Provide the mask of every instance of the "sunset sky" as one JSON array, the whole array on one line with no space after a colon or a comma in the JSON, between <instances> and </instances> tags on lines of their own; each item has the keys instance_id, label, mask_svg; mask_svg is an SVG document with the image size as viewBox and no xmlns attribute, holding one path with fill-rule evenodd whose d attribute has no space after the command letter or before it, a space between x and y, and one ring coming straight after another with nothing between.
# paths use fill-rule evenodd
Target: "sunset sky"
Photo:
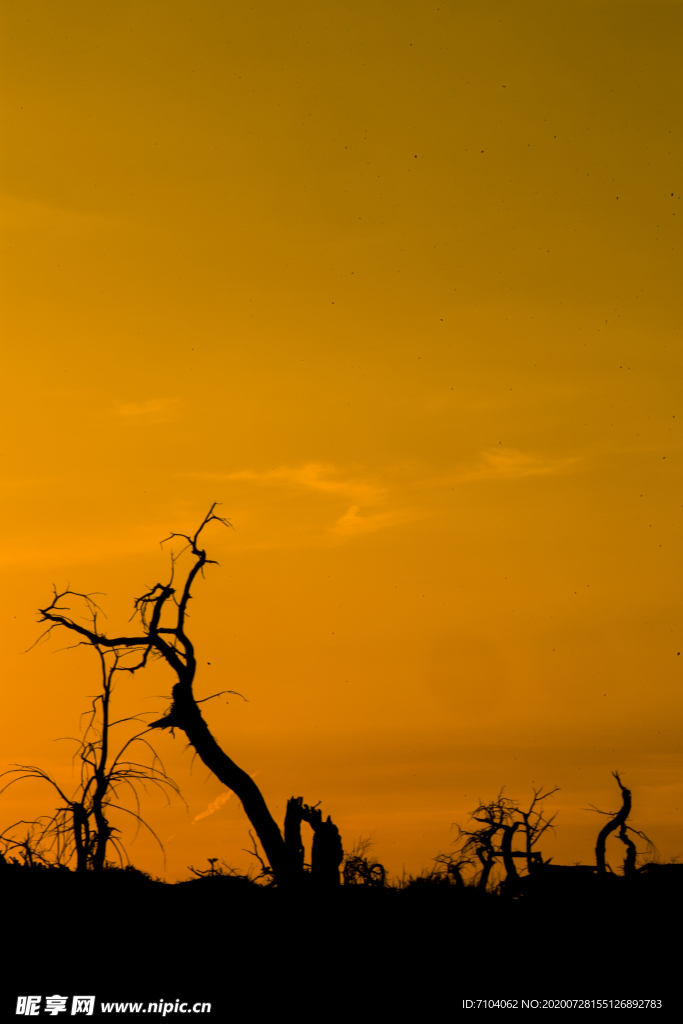
<instances>
[{"instance_id":1,"label":"sunset sky","mask_svg":"<svg viewBox=\"0 0 683 1024\"><path fill-rule=\"evenodd\" d=\"M52 586L97 593L113 633L130 617L133 599L169 573L168 533L194 531L214 501L234 529L212 524L204 536L213 565L195 587L191 624L200 659L196 697L236 690L202 706L225 751L255 777L279 823L288 797L301 795L334 818L347 849L366 836L392 875L419 871L449 847L473 807L501 791L524 804L537 786L556 787L557 832L542 847L557 862L590 861L602 810L620 806L614 769L634 792L632 824L652 837L664 858L683 855L681 564L681 132L683 4L677 0L417 0L115 0L4 0L2 33L3 193L2 655L1 771L15 763L39 765L73 789L70 743L99 681L96 657L57 633L26 654L41 632L35 609L50 602ZM145 796L143 812L166 846L167 867L149 837L127 846L135 865L174 881L212 857L246 869L249 824L239 804L186 749L182 735L156 732L152 741L189 805ZM157 667L117 684L116 714L164 714L172 678ZM47 785L25 781L0 796L0 828L54 810ZM607 853L616 869L623 856L617 842Z\"/></svg>"}]
</instances>

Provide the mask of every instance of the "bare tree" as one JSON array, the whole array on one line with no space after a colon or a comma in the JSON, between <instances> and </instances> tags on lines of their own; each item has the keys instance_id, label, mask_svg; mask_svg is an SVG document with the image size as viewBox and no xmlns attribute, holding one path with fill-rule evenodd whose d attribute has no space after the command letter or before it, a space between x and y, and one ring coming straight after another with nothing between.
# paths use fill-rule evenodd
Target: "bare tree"
<instances>
[{"instance_id":1,"label":"bare tree","mask_svg":"<svg viewBox=\"0 0 683 1024\"><path fill-rule=\"evenodd\" d=\"M516 812L522 819L522 827L525 837L525 857L527 864L527 870L529 875L542 859L540 853L532 850L547 830L554 831L554 822L556 814L549 818L545 817L543 811L543 801L558 792L559 786L551 790L544 792L543 788L533 791L533 798L527 812L518 807Z\"/></svg>"},{"instance_id":2,"label":"bare tree","mask_svg":"<svg viewBox=\"0 0 683 1024\"><path fill-rule=\"evenodd\" d=\"M193 535L173 533L163 543L177 538L186 542L182 553L171 557L171 571L168 583L158 583L134 601L134 616L141 626L133 635L110 637L95 628L87 628L76 621L60 603L70 597L90 598L67 591L55 595L51 604L40 610L41 621L49 624L46 632L62 627L82 637L81 642L103 650L113 651L124 667L123 657L133 660L125 664L125 671L135 673L145 668L152 658L163 660L175 675L170 707L164 716L151 724L151 728L181 730L204 763L226 787L236 793L256 833L278 883L290 885L303 877L303 847L301 841L301 821L307 821L314 830L312 876L323 885L339 884L339 868L343 855L339 833L329 817L325 821L317 807L308 807L300 797L288 800L283 836L254 780L223 751L210 731L193 692L197 664L194 646L187 632L188 607L194 583L207 565L216 564L200 545L202 532L212 521L229 527L229 522L215 514L215 502ZM187 550L191 559L190 568L179 584L175 583L178 559Z\"/></svg>"},{"instance_id":3,"label":"bare tree","mask_svg":"<svg viewBox=\"0 0 683 1024\"><path fill-rule=\"evenodd\" d=\"M0 791L23 779L36 778L46 782L55 790L61 801L54 814L31 822L29 832L24 840L14 839L16 827L27 823L21 822L9 827L1 836L7 849L19 849L26 863L30 844L33 858L47 864L52 856L58 864L68 864L75 855L77 872L104 869L109 845L116 849L121 865L127 857L116 828L111 823L111 811L117 811L130 815L153 835L163 851L163 846L154 832L141 816L138 786L148 784L180 794L177 785L167 774L153 747L144 737L149 728L129 738L112 757L112 731L115 726L141 719L137 716L111 721L111 704L116 672L121 672L119 652L106 652L93 643L99 657L102 679L102 691L93 699L83 737L75 756L80 762L80 783L74 796L69 798L51 774L36 766L18 765L1 775L15 775ZM97 627L97 609L92 600L86 599L95 631ZM126 790L134 798L135 811L123 805ZM141 760L129 760L135 748L142 749Z\"/></svg>"},{"instance_id":4,"label":"bare tree","mask_svg":"<svg viewBox=\"0 0 683 1024\"><path fill-rule=\"evenodd\" d=\"M438 875L447 880L452 881L452 884L459 889L464 889L466 885L464 873L467 869L476 868L474 858L463 851L456 851L456 854L448 853L443 853L436 856L433 860L437 866L434 870L434 874Z\"/></svg>"},{"instance_id":5,"label":"bare tree","mask_svg":"<svg viewBox=\"0 0 683 1024\"><path fill-rule=\"evenodd\" d=\"M461 859L466 860L470 854L474 854L482 865L477 880L477 886L485 891L497 858L503 856L502 839L520 826L514 823L514 813L517 804L503 796L502 789L496 799L486 804L482 803L472 812L472 820L482 824L482 828L466 830L458 826L458 837L456 841L460 848Z\"/></svg>"},{"instance_id":6,"label":"bare tree","mask_svg":"<svg viewBox=\"0 0 683 1024\"><path fill-rule=\"evenodd\" d=\"M612 774L620 788L622 799L622 806L616 814L600 811L594 808L599 813L608 815L610 819L599 832L596 844L596 862L598 875L603 878L607 874L608 866L606 860L606 842L610 834L618 830L618 837L627 848L623 867L625 876L634 876L636 869L636 859L637 853L635 844L630 838L628 834L630 832L646 842L650 848L654 848L650 839L641 831L636 830L626 824L632 810L632 795L630 790L623 785L619 773L615 771Z\"/></svg>"},{"instance_id":7,"label":"bare tree","mask_svg":"<svg viewBox=\"0 0 683 1024\"><path fill-rule=\"evenodd\" d=\"M460 845L460 864L465 865L469 855L475 854L482 865L477 884L481 889L486 889L496 860L501 858L506 872L505 887L507 892L515 892L519 889L520 876L514 860L524 858L529 875L538 862L542 860L540 853L532 849L548 829L553 829L554 814L550 819L545 817L543 811L543 801L556 792L557 788L544 792L543 788L533 791L533 798L527 810L522 810L518 802L503 796L502 789L494 801L480 804L472 813L472 819L484 827L465 831L458 826L458 841ZM517 835L524 836L524 851L512 849Z\"/></svg>"}]
</instances>

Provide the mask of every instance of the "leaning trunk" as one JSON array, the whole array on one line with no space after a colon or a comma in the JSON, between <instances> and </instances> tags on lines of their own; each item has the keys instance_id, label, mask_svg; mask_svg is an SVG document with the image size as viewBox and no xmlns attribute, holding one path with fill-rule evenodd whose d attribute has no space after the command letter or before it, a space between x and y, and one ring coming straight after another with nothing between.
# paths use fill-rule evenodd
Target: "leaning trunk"
<instances>
[{"instance_id":1,"label":"leaning trunk","mask_svg":"<svg viewBox=\"0 0 683 1024\"><path fill-rule=\"evenodd\" d=\"M302 798L293 798L288 802L284 838L270 812L258 786L250 776L225 754L211 733L192 694L191 684L185 680L173 687L173 705L168 715L153 723L151 727L166 728L180 727L185 733L189 742L204 763L224 785L238 796L260 842L278 884L289 886L298 884L302 880L304 871L304 854L300 831L300 820L307 820L314 830L312 869L313 878L324 886L339 884L339 868L343 855L339 832L329 818L323 823L321 814L303 804Z\"/></svg>"},{"instance_id":2,"label":"leaning trunk","mask_svg":"<svg viewBox=\"0 0 683 1024\"><path fill-rule=\"evenodd\" d=\"M192 706L186 707L180 720L175 723L184 731L190 744L204 763L217 777L221 782L238 796L263 848L267 859L277 879L287 881L297 874L295 857L290 860L287 849L279 828L268 808L259 788L251 777L228 757L215 740L193 699Z\"/></svg>"}]
</instances>

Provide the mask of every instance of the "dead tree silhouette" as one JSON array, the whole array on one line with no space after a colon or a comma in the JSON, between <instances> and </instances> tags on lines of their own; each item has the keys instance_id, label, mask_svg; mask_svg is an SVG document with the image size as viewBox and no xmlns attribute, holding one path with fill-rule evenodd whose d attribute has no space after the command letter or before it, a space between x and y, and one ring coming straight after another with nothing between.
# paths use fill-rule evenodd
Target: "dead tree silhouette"
<instances>
[{"instance_id":1,"label":"dead tree silhouette","mask_svg":"<svg viewBox=\"0 0 683 1024\"><path fill-rule=\"evenodd\" d=\"M632 792L623 784L618 772L613 773L622 795L622 806L616 813L599 811L610 819L599 832L595 848L596 864L555 865L534 848L548 829L554 830L555 815L549 818L544 815L543 801L559 790L534 789L533 798L527 810L523 810L516 801L504 796L502 789L494 801L480 804L472 813L472 819L482 827L458 830L455 855L441 855L437 860L462 884L462 871L473 866L474 855L482 866L472 882L482 889L488 888L496 861L502 861L506 877L496 886L499 892L512 897L525 896L571 899L608 893L623 884L624 879L647 879L652 887L655 878L683 878L683 865L679 871L659 871L659 864L647 864L640 868L636 868L637 848L632 836L644 841L652 853L657 850L646 834L626 824L632 809ZM606 860L606 842L613 832L626 848L623 866L623 878L613 873ZM519 861L525 862L526 874L520 874ZM514 849L523 841L524 849Z\"/></svg>"},{"instance_id":2,"label":"dead tree silhouette","mask_svg":"<svg viewBox=\"0 0 683 1024\"><path fill-rule=\"evenodd\" d=\"M635 842L631 839L629 833L643 840L651 850L655 850L653 842L642 831L638 831L626 824L632 808L632 793L623 784L617 771L612 774L621 789L622 805L617 813L598 811L598 813L606 814L610 819L599 832L595 849L596 865L557 865L541 859L531 865L525 891L555 896L576 897L593 893L598 885L601 891L608 882L610 889L620 877L611 872L606 857L606 845L608 837L614 832L626 847L623 869L624 877L634 879L638 872L636 865L637 850Z\"/></svg>"},{"instance_id":3,"label":"dead tree silhouette","mask_svg":"<svg viewBox=\"0 0 683 1024\"><path fill-rule=\"evenodd\" d=\"M238 796L262 846L278 885L298 884L304 877L304 853L301 838L301 823L306 820L314 831L311 871L312 879L324 887L337 885L343 853L339 832L329 817L324 821L318 806L310 807L299 797L288 800L283 836L254 780L223 751L210 731L193 692L197 664L194 646L187 633L188 606L196 579L208 565L216 564L199 544L203 531L212 521L230 527L228 520L214 514L218 503L214 503L194 534L172 533L163 543L177 538L186 542L183 552L171 558L171 571L168 583L158 583L134 601L134 613L142 628L136 635L109 637L95 628L89 629L73 619L59 603L73 596L90 601L88 596L67 590L55 595L51 604L40 610L40 621L49 623L47 633L60 626L84 638L80 641L100 649L114 651L118 657L133 656L134 664L125 666L125 671L135 673L144 668L153 657L163 660L175 675L170 707L165 715L151 724L151 728L182 730L199 757L221 782ZM173 585L178 560L184 551L190 551L191 564L181 585Z\"/></svg>"},{"instance_id":4,"label":"dead tree silhouette","mask_svg":"<svg viewBox=\"0 0 683 1024\"><path fill-rule=\"evenodd\" d=\"M616 814L595 810L602 814L608 814L611 818L599 832L596 844L596 866L598 875L603 878L608 874L608 868L606 857L606 843L610 833L618 831L618 837L627 848L623 866L624 876L633 877L636 872L636 860L637 852L635 844L628 834L630 832L645 841L650 848L654 849L654 845L648 837L641 831L636 830L626 824L632 809L632 795L630 790L624 786L618 772L614 770L612 774L620 788L622 799L622 806Z\"/></svg>"},{"instance_id":5,"label":"dead tree silhouette","mask_svg":"<svg viewBox=\"0 0 683 1024\"><path fill-rule=\"evenodd\" d=\"M69 798L54 778L44 770L34 765L17 765L0 776L15 775L1 788L0 793L22 779L37 778L47 782L63 801L51 818L46 816L31 823L21 822L9 827L0 837L8 849L20 850L26 863L29 843L33 845L33 853L46 865L52 857L59 864L67 865L75 855L77 872L101 871L105 868L108 846L114 846L121 866L128 860L116 827L111 824L111 811L117 811L130 815L153 835L163 852L163 845L154 831L141 816L137 786L149 783L160 789L166 789L180 795L177 785L167 774L153 747L144 737L149 728L129 737L114 753L111 733L115 726L143 720L136 715L112 722L112 695L116 673L121 671L119 653L105 650L93 643L99 657L102 679L102 691L93 699L86 728L75 755L81 763L80 784L75 795ZM21 841L13 838L18 824L31 826L29 835ZM136 811L122 805L126 791L134 797ZM97 629L97 608L86 599L90 606L93 630ZM134 761L129 760L135 747L145 750Z\"/></svg>"},{"instance_id":6,"label":"dead tree silhouette","mask_svg":"<svg viewBox=\"0 0 683 1024\"><path fill-rule=\"evenodd\" d=\"M557 787L546 792L542 789L533 789L533 798L527 810L522 810L518 802L503 796L502 789L496 799L486 804L482 803L472 813L472 819L482 825L481 829L469 830L458 829L461 858L467 859L470 854L474 853L482 865L477 884L482 889L486 890L495 861L501 858L507 875L502 887L510 894L517 894L522 881L514 860L524 858L529 875L542 856L533 848L548 829L553 829L554 814L549 820L543 814L543 801L558 791ZM524 851L512 849L516 835L524 836Z\"/></svg>"}]
</instances>

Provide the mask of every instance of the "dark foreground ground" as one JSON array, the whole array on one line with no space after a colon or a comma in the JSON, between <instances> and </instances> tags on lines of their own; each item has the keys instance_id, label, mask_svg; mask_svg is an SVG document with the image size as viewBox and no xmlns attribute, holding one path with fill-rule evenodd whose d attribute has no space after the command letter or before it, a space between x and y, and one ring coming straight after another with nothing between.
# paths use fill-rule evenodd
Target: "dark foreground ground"
<instances>
[{"instance_id":1,"label":"dark foreground ground","mask_svg":"<svg viewBox=\"0 0 683 1024\"><path fill-rule=\"evenodd\" d=\"M83 1019L90 1014L72 1012L73 995L96 995L93 1017L121 1020L186 1019L195 1004L212 1003L199 1019L227 1021L263 1018L378 1021L393 1017L441 1021L463 1012L463 999L516 1000L522 1013L521 999L663 999L671 1010L681 968L682 899L671 879L640 877L632 886L623 882L565 893L536 893L515 900L445 885L419 884L401 890L346 886L328 895L310 890L294 894L259 888L236 878L213 876L169 886L134 872L110 871L81 878L67 871L30 869L13 865L0 868L3 932L1 1021L15 1020L18 996L41 995L39 1016L46 1021L45 996L68 996L66 1010L50 1019ZM145 1003L143 1009L102 1012L105 1003ZM149 1008L150 1001L167 1010Z\"/></svg>"}]
</instances>

